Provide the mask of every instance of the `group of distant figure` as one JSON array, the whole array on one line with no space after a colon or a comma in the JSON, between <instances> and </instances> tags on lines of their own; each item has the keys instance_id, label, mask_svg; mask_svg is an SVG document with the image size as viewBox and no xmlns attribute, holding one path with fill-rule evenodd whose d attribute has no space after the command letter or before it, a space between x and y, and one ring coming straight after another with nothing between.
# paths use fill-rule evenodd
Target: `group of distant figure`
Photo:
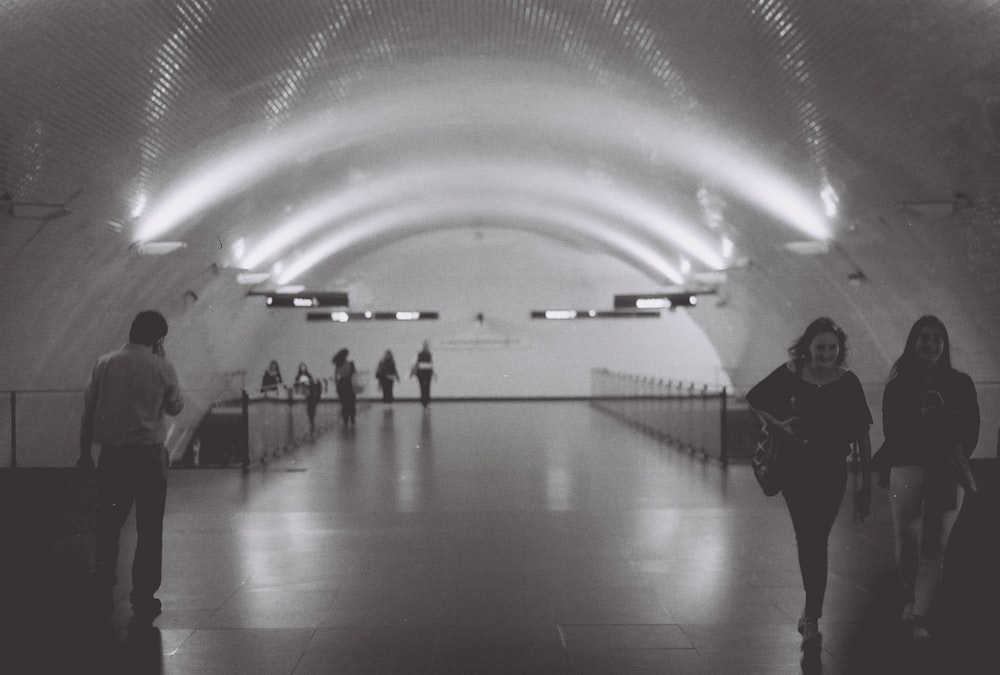
<instances>
[{"instance_id":1,"label":"group of distant figure","mask_svg":"<svg viewBox=\"0 0 1000 675\"><path fill-rule=\"evenodd\" d=\"M305 397L311 432L315 433L315 415L318 403L322 398L324 388L322 380L313 376L305 363L300 363L297 374L289 386L284 383L278 362L273 359L263 374L260 390L265 396L279 395L286 386L292 393ZM334 389L341 404L341 416L345 427L353 427L356 422L356 407L357 395L365 389L353 360L349 359L349 349L341 348L332 356ZM431 382L435 375L429 343L425 341L410 371L410 377L416 377L420 387L420 401L425 409L429 406L431 398ZM374 374L382 394L383 403L391 407L394 401L394 385L401 380L392 351L387 349L377 365Z\"/></svg>"},{"instance_id":2,"label":"group of distant figure","mask_svg":"<svg viewBox=\"0 0 1000 675\"><path fill-rule=\"evenodd\" d=\"M827 583L829 534L845 494L848 458L857 447L863 479L854 504L862 521L870 511L872 473L887 489L894 532L895 556L904 596L901 618L916 640L928 639L934 630L932 609L943 578L944 553L964 499L978 496L968 460L979 441L980 413L973 379L952 367L950 341L945 324L929 314L912 325L902 352L890 370L882 400L884 442L872 459L869 432L873 419L858 377L845 366L848 340L843 329L827 316L814 320L788 350L789 358L749 391L745 399L772 432L780 450L781 490L793 524L806 603L798 624L804 654L818 655L821 642L819 626Z\"/></svg>"}]
</instances>

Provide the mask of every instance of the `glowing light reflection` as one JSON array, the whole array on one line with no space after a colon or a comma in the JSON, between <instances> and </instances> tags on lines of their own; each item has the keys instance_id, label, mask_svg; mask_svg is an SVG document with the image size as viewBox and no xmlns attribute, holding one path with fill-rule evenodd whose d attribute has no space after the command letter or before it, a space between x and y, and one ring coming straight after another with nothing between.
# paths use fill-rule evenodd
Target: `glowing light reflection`
<instances>
[{"instance_id":1,"label":"glowing light reflection","mask_svg":"<svg viewBox=\"0 0 1000 675\"><path fill-rule=\"evenodd\" d=\"M455 161L439 166L420 164L402 166L377 180L348 187L345 192L305 205L291 218L277 225L273 231L253 248L243 261L246 267L253 268L329 224L347 220L377 209L392 210L401 199L412 198L464 201L469 194L480 193L487 199L508 201L511 195L547 204L547 210L561 223L568 219L555 214L554 205L565 202L565 209L576 211L583 207L597 213L607 224L602 227L635 231L639 238L646 238L652 248L681 248L712 269L722 269L727 265L710 242L698 234L696 225L685 222L645 196L616 186L584 181L564 167L539 165L517 160L498 160L485 167L481 163ZM667 272L674 282L679 282L675 274Z\"/></svg>"},{"instance_id":2,"label":"glowing light reflection","mask_svg":"<svg viewBox=\"0 0 1000 675\"><path fill-rule=\"evenodd\" d=\"M702 176L715 185L731 191L810 236L822 240L830 239L831 231L813 201L793 181L715 133L665 116L660 110L606 97L605 93L546 82L542 90L537 82L509 81L471 76L463 65L464 74L442 72L436 82L387 87L382 93L344 104L335 114L327 111L295 121L286 127L261 130L261 135L208 160L182 178L160 198L137 230L136 240L153 240L184 223L201 211L282 170L285 166L372 140L388 129L415 138L440 126L440 121L465 113L470 127L488 127L516 138L527 128L550 139L552 144L574 147L584 138L588 144L609 147ZM663 213L643 212L647 205L635 202L635 220L648 223ZM670 222L664 224L675 238L691 234L672 227ZM717 261L709 266L723 267ZM462 103L456 114L456 102Z\"/></svg>"},{"instance_id":3,"label":"glowing light reflection","mask_svg":"<svg viewBox=\"0 0 1000 675\"><path fill-rule=\"evenodd\" d=\"M290 261L279 276L279 283L287 284L330 257L370 239L383 238L391 235L400 238L421 232L457 226L449 224L485 214L524 223L519 227L536 232L548 228L555 234L554 225L561 224L564 229L602 243L661 281L683 284L684 276L645 242L608 227L607 223L590 215L547 203L536 203L525 199L513 201L501 194L490 198L468 193L465 197L401 205L365 216L342 226L329 236L311 244L303 255Z\"/></svg>"}]
</instances>

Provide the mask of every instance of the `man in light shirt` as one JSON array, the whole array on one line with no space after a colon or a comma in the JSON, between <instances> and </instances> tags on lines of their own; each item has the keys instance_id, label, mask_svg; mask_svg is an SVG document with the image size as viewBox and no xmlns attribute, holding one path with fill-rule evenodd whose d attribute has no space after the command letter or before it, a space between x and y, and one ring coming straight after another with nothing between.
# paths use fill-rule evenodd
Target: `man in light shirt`
<instances>
[{"instance_id":1,"label":"man in light shirt","mask_svg":"<svg viewBox=\"0 0 1000 675\"><path fill-rule=\"evenodd\" d=\"M161 583L163 518L165 509L168 456L166 448L166 415L174 416L181 412L184 404L174 367L166 359L163 344L168 329L166 320L159 312L149 310L138 313L131 326L128 343L118 350L102 356L96 362L84 395L84 411L81 424L79 467L93 468L92 444L101 444L98 475L97 543L95 577L101 587L103 610L110 614L121 530L134 503L136 507L137 542L132 568L133 587L130 594L134 622L148 623L161 612L161 602L154 596Z\"/></svg>"}]
</instances>

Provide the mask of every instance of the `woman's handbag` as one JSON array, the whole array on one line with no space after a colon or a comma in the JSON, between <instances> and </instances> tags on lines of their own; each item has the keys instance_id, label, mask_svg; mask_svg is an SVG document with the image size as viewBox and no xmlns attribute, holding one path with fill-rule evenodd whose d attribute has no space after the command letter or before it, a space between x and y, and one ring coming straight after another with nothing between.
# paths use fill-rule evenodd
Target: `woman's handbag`
<instances>
[{"instance_id":1,"label":"woman's handbag","mask_svg":"<svg viewBox=\"0 0 1000 675\"><path fill-rule=\"evenodd\" d=\"M781 453L775 436L770 430L766 422L762 424L757 438L751 464L755 478L766 496L774 496L782 490L781 471Z\"/></svg>"},{"instance_id":2,"label":"woman's handbag","mask_svg":"<svg viewBox=\"0 0 1000 675\"><path fill-rule=\"evenodd\" d=\"M357 394L364 392L364 384L356 370L352 370L351 377L351 384L353 391Z\"/></svg>"},{"instance_id":3,"label":"woman's handbag","mask_svg":"<svg viewBox=\"0 0 1000 675\"><path fill-rule=\"evenodd\" d=\"M946 460L954 478L959 485L964 488L965 492L975 498L979 496L979 491L970 465L962 447L957 444L951 444L946 455Z\"/></svg>"}]
</instances>

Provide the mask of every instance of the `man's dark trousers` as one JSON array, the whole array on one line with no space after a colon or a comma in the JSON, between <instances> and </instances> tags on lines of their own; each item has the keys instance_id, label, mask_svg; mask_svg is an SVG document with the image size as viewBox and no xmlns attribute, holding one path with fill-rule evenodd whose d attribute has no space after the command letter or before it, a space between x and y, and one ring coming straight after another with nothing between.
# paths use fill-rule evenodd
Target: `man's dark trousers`
<instances>
[{"instance_id":1,"label":"man's dark trousers","mask_svg":"<svg viewBox=\"0 0 1000 675\"><path fill-rule=\"evenodd\" d=\"M133 607L145 609L154 603L154 595L161 584L162 568L162 536L166 494L168 455L164 444L150 445L102 445L98 474L97 572L113 586L119 549L120 534L134 502L136 507L137 542L132 568L133 587L130 597Z\"/></svg>"}]
</instances>

